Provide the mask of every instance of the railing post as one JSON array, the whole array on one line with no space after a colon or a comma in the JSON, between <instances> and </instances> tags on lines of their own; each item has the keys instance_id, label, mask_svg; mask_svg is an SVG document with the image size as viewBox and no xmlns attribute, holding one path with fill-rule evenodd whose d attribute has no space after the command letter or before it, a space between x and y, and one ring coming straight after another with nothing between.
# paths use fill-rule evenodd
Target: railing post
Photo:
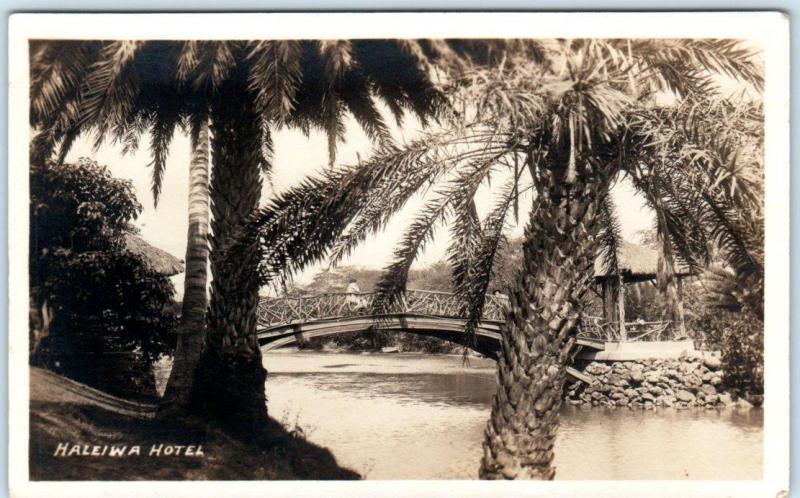
<instances>
[{"instance_id":1,"label":"railing post","mask_svg":"<svg viewBox=\"0 0 800 498\"><path fill-rule=\"evenodd\" d=\"M619 333L621 342L627 342L627 334L625 326L625 287L621 278L620 280L618 295L618 304L619 326Z\"/></svg>"}]
</instances>

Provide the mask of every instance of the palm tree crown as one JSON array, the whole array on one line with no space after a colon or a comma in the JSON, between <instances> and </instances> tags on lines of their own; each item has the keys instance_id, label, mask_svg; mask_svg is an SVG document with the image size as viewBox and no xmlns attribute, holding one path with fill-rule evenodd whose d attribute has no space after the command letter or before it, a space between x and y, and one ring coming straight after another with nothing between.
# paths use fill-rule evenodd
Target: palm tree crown
<instances>
[{"instance_id":1,"label":"palm tree crown","mask_svg":"<svg viewBox=\"0 0 800 498\"><path fill-rule=\"evenodd\" d=\"M238 98L253 103L263 131L264 166L269 167L270 130L283 126L297 127L307 133L312 129L321 129L329 135L331 162L335 157L336 143L343 138L345 114L350 113L370 137L380 143L389 138L388 128L378 108L378 101L384 101L398 120L407 112L413 112L423 123L436 115L442 96L435 88L414 52L402 42L374 40L336 41L37 41L31 43L31 125L40 131L36 142L50 152L59 142L62 159L80 133L93 132L99 145L107 136L122 143L126 152L138 148L140 137L149 130L152 141L153 191L158 196L166 155L174 132L180 127L190 126L194 131L208 115L210 102L219 94L225 81L238 81L241 87Z\"/></svg>"}]
</instances>

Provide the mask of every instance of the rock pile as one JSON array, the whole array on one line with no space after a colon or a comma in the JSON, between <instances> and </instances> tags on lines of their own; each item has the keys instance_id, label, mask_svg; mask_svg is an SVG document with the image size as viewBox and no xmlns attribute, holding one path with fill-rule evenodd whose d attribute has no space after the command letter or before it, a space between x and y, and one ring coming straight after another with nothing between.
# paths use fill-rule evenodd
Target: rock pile
<instances>
[{"instance_id":1,"label":"rock pile","mask_svg":"<svg viewBox=\"0 0 800 498\"><path fill-rule=\"evenodd\" d=\"M594 406L622 406L641 408L653 408L659 406L680 408L697 407L706 407L710 408L723 407L733 404L732 395L721 391L723 374L718 357L708 356L703 358L687 357L679 359L634 361L626 362L590 362L583 371L600 381L592 386L579 381L568 385L566 391L566 402L572 404L590 404Z\"/></svg>"}]
</instances>

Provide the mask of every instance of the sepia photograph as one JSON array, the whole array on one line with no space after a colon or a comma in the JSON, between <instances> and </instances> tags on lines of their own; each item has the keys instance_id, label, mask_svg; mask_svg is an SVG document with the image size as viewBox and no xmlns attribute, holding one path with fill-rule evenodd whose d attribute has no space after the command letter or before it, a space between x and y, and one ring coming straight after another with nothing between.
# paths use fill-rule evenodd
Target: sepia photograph
<instances>
[{"instance_id":1,"label":"sepia photograph","mask_svg":"<svg viewBox=\"0 0 800 498\"><path fill-rule=\"evenodd\" d=\"M378 492L444 496L510 494L640 496L655 488L659 496L776 496L788 489L788 21L776 13L722 13L718 25L699 13L672 14L675 22L662 24L657 14L586 15L396 14L193 15L26 15L12 19L10 204L11 274L11 446L20 450L11 469L19 497L76 493L177 496L293 494L275 481L308 481L303 494L369 494L369 489L319 481L399 481ZM150 481L224 481L184 489ZM498 480L554 481L506 489Z\"/></svg>"}]
</instances>

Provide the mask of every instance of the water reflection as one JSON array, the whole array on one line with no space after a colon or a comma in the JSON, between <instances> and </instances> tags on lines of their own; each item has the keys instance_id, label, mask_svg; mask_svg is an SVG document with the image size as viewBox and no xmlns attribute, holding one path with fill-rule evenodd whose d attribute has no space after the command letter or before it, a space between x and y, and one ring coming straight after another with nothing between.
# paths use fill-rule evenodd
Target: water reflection
<instances>
[{"instance_id":1,"label":"water reflection","mask_svg":"<svg viewBox=\"0 0 800 498\"><path fill-rule=\"evenodd\" d=\"M309 434L310 439L331 449L339 461L372 479L476 479L484 428L495 389L494 362L476 359L465 366L457 356L278 353L265 355L265 364L270 372L267 388L271 415L288 423L298 422ZM763 414L761 410L684 410L636 411L564 406L556 451L557 479L759 479L761 475Z\"/></svg>"},{"instance_id":2,"label":"water reflection","mask_svg":"<svg viewBox=\"0 0 800 498\"><path fill-rule=\"evenodd\" d=\"M495 391L495 384L493 376L477 374L420 374L412 373L403 375L393 374L339 373L307 374L291 374L302 379L303 384L309 388L321 391L334 391L351 399L356 398L362 399L391 398L397 403L405 405L434 404L484 407L490 404ZM283 378L285 374L273 374L270 379L285 383Z\"/></svg>"}]
</instances>

